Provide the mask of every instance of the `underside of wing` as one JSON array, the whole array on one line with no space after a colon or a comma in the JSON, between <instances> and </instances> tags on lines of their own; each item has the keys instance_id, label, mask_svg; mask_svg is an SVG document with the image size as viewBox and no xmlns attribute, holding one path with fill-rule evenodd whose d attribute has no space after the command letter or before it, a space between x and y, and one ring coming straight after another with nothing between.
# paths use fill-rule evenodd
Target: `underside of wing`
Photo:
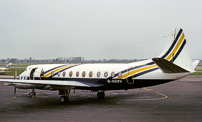
<instances>
[{"instance_id":1,"label":"underside of wing","mask_svg":"<svg viewBox=\"0 0 202 122\"><path fill-rule=\"evenodd\" d=\"M50 80L22 80L6 79L0 79L1 82L5 82L18 83L32 84L43 85L56 85L63 86L78 87L94 87L90 85L92 84L88 84L82 83L78 81L66 81Z\"/></svg>"},{"instance_id":2,"label":"underside of wing","mask_svg":"<svg viewBox=\"0 0 202 122\"><path fill-rule=\"evenodd\" d=\"M152 59L164 73L181 73L190 72L176 65L175 64L168 61L164 59L160 58L154 58Z\"/></svg>"}]
</instances>

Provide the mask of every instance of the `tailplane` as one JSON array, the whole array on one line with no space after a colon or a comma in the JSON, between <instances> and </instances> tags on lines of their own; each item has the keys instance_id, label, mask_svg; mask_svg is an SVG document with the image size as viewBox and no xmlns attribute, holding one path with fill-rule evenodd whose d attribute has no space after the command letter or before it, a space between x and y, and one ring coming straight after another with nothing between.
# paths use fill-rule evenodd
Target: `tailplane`
<instances>
[{"instance_id":1,"label":"tailplane","mask_svg":"<svg viewBox=\"0 0 202 122\"><path fill-rule=\"evenodd\" d=\"M164 59L160 58L154 58L152 59L164 73L183 73L190 72L176 65L175 64L168 61Z\"/></svg>"}]
</instances>

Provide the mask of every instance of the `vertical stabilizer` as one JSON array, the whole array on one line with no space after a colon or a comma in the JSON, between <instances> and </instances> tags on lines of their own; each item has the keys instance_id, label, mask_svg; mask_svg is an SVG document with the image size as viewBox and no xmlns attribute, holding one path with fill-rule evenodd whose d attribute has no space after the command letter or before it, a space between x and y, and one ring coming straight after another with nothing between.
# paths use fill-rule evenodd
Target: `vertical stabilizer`
<instances>
[{"instance_id":1,"label":"vertical stabilizer","mask_svg":"<svg viewBox=\"0 0 202 122\"><path fill-rule=\"evenodd\" d=\"M187 43L184 32L183 31L181 28L174 28L170 33L168 37L167 43L166 46L163 51L158 57L161 58L165 59L185 69L189 71L193 71L194 70L194 66L193 66L191 58L188 50Z\"/></svg>"},{"instance_id":2,"label":"vertical stabilizer","mask_svg":"<svg viewBox=\"0 0 202 122\"><path fill-rule=\"evenodd\" d=\"M8 66L7 64L5 68L11 68L9 67L13 64L11 63L8 64Z\"/></svg>"}]
</instances>

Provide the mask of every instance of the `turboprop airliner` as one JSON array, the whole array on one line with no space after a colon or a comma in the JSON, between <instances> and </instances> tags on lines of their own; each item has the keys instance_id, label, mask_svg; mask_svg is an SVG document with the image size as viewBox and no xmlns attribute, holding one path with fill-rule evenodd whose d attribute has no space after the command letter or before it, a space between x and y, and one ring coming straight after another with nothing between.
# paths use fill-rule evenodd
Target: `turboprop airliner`
<instances>
[{"instance_id":1,"label":"turboprop airliner","mask_svg":"<svg viewBox=\"0 0 202 122\"><path fill-rule=\"evenodd\" d=\"M0 74L3 74L7 72L12 64L13 63L10 63L4 67L1 67L0 70Z\"/></svg>"},{"instance_id":2,"label":"turboprop airliner","mask_svg":"<svg viewBox=\"0 0 202 122\"><path fill-rule=\"evenodd\" d=\"M103 99L105 96L105 91L110 90L124 90L136 88L139 88L157 85L173 81L179 79L195 72L195 68L199 62L198 60L192 62L187 46L187 41L184 34L183 30L179 28L174 28L170 33L167 40L167 43L162 53L158 56L148 60L137 62L130 63L126 64L70 64L72 65L64 64L52 64L32 65L28 66L23 73L19 75L19 79L0 79L0 81L5 82L11 82L7 85L13 85L15 89L14 92L15 95L16 88L23 89L32 89L31 96L35 97L36 93L35 94L34 89L48 90L58 90L61 96L59 99L62 104L69 100L70 90L75 89L90 90L97 93L97 97Z\"/></svg>"}]
</instances>

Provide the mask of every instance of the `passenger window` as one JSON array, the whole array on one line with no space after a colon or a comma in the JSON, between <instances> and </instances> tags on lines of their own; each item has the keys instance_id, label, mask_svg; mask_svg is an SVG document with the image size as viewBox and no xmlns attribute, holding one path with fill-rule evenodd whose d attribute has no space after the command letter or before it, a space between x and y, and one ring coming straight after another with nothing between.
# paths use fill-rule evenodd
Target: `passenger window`
<instances>
[{"instance_id":1,"label":"passenger window","mask_svg":"<svg viewBox=\"0 0 202 122\"><path fill-rule=\"evenodd\" d=\"M93 75L93 72L91 70L89 73L89 74L90 79Z\"/></svg>"},{"instance_id":2,"label":"passenger window","mask_svg":"<svg viewBox=\"0 0 202 122\"><path fill-rule=\"evenodd\" d=\"M115 75L115 73L113 71L111 74L111 77L114 77Z\"/></svg>"},{"instance_id":3,"label":"passenger window","mask_svg":"<svg viewBox=\"0 0 202 122\"><path fill-rule=\"evenodd\" d=\"M58 72L57 76L58 74L58 78L60 76L60 72Z\"/></svg>"},{"instance_id":4,"label":"passenger window","mask_svg":"<svg viewBox=\"0 0 202 122\"><path fill-rule=\"evenodd\" d=\"M97 72L97 77L100 77L101 73L99 72Z\"/></svg>"},{"instance_id":5,"label":"passenger window","mask_svg":"<svg viewBox=\"0 0 202 122\"><path fill-rule=\"evenodd\" d=\"M105 72L104 75L104 77L107 77L108 76L108 72Z\"/></svg>"},{"instance_id":6,"label":"passenger window","mask_svg":"<svg viewBox=\"0 0 202 122\"><path fill-rule=\"evenodd\" d=\"M82 73L82 77L85 77L86 73L84 70Z\"/></svg>"},{"instance_id":7,"label":"passenger window","mask_svg":"<svg viewBox=\"0 0 202 122\"><path fill-rule=\"evenodd\" d=\"M77 78L79 75L79 71L77 71L76 74Z\"/></svg>"},{"instance_id":8,"label":"passenger window","mask_svg":"<svg viewBox=\"0 0 202 122\"><path fill-rule=\"evenodd\" d=\"M72 77L73 73L71 70L69 73L69 77Z\"/></svg>"},{"instance_id":9,"label":"passenger window","mask_svg":"<svg viewBox=\"0 0 202 122\"><path fill-rule=\"evenodd\" d=\"M66 73L67 72L63 71L63 77L65 77Z\"/></svg>"},{"instance_id":10,"label":"passenger window","mask_svg":"<svg viewBox=\"0 0 202 122\"><path fill-rule=\"evenodd\" d=\"M120 71L118 74L119 79L120 78L122 77L122 73Z\"/></svg>"}]
</instances>

